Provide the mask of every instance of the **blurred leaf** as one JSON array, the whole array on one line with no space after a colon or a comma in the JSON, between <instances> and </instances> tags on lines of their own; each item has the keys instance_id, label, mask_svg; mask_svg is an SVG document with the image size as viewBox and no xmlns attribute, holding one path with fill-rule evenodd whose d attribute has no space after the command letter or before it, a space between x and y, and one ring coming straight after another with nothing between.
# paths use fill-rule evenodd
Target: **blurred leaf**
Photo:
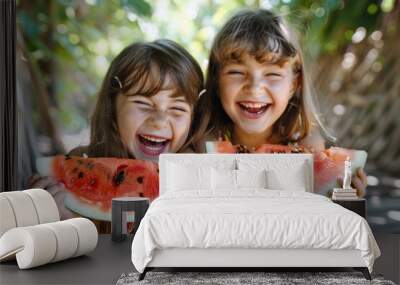
<instances>
[{"instance_id":1,"label":"blurred leaf","mask_svg":"<svg viewBox=\"0 0 400 285\"><path fill-rule=\"evenodd\" d=\"M31 18L31 16L25 11L19 11L18 14L18 23L20 24L23 31L29 38L30 39L34 39L32 38L38 37L40 31L39 30L39 26L35 20Z\"/></svg>"},{"instance_id":2,"label":"blurred leaf","mask_svg":"<svg viewBox=\"0 0 400 285\"><path fill-rule=\"evenodd\" d=\"M137 14L142 16L149 17L152 15L152 8L149 3L148 3L144 0L121 0L122 5L126 6L130 8Z\"/></svg>"}]
</instances>

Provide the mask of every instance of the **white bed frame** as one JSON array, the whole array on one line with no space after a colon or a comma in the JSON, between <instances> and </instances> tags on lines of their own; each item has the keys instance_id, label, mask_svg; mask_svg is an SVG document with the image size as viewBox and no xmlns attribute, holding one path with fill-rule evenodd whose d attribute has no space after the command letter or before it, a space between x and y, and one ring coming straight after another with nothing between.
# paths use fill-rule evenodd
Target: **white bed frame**
<instances>
[{"instance_id":1,"label":"white bed frame","mask_svg":"<svg viewBox=\"0 0 400 285\"><path fill-rule=\"evenodd\" d=\"M371 280L369 272L359 250L340 250L318 249L241 249L235 248L229 249L217 249L169 248L155 251L152 261L148 264L143 273L139 276L139 280L142 280L147 272L155 268L190 267L229 267L241 269L245 268L298 267L319 267L353 267L354 269L362 271L366 279ZM303 160L307 169L308 192L313 192L313 158L311 154L200 154L161 154L159 162L160 186L160 196L167 191L165 187L168 178L166 168L168 162L178 160L182 163L182 160L187 160L190 165L199 163L204 165L205 160L210 166L214 162L221 159L234 161L236 158L245 159L267 159L269 164L279 159L289 159L293 161Z\"/></svg>"}]
</instances>

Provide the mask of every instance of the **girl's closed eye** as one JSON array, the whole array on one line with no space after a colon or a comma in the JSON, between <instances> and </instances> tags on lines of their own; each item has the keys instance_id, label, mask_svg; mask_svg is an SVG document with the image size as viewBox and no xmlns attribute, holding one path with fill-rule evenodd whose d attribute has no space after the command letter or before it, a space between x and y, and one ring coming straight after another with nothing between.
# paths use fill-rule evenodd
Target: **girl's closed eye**
<instances>
[{"instance_id":1,"label":"girl's closed eye","mask_svg":"<svg viewBox=\"0 0 400 285\"><path fill-rule=\"evenodd\" d=\"M233 66L232 65L225 67L223 70L223 74L230 76L243 76L247 73L246 72L241 66L235 65Z\"/></svg>"},{"instance_id":2,"label":"girl's closed eye","mask_svg":"<svg viewBox=\"0 0 400 285\"><path fill-rule=\"evenodd\" d=\"M187 110L183 107L175 106L176 107L171 107L171 111L172 110L183 112L185 113L189 111Z\"/></svg>"},{"instance_id":3,"label":"girl's closed eye","mask_svg":"<svg viewBox=\"0 0 400 285\"><path fill-rule=\"evenodd\" d=\"M283 74L279 72L267 72L263 75L266 76L266 77L271 79L274 80L278 80L283 78Z\"/></svg>"},{"instance_id":4,"label":"girl's closed eye","mask_svg":"<svg viewBox=\"0 0 400 285\"><path fill-rule=\"evenodd\" d=\"M170 109L175 116L179 116L184 115L190 113L190 108L188 104L186 103L180 103L171 106Z\"/></svg>"},{"instance_id":5,"label":"girl's closed eye","mask_svg":"<svg viewBox=\"0 0 400 285\"><path fill-rule=\"evenodd\" d=\"M228 69L227 74L232 75L244 75L244 72L240 70L231 69L233 70L229 70Z\"/></svg>"},{"instance_id":6,"label":"girl's closed eye","mask_svg":"<svg viewBox=\"0 0 400 285\"><path fill-rule=\"evenodd\" d=\"M132 96L133 98L128 101L136 105L137 105L142 109L149 109L153 107L153 105L151 101L144 98L134 98L138 96Z\"/></svg>"}]
</instances>

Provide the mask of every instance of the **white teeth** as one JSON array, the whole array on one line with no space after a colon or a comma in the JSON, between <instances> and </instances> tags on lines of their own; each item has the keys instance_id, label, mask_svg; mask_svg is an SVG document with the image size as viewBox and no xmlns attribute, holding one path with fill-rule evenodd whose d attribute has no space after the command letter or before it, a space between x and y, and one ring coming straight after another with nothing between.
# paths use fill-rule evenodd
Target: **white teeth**
<instances>
[{"instance_id":1,"label":"white teeth","mask_svg":"<svg viewBox=\"0 0 400 285\"><path fill-rule=\"evenodd\" d=\"M146 146L146 148L150 150L157 151L163 148L165 148L161 145L159 146L153 146L155 147L151 146Z\"/></svg>"},{"instance_id":2,"label":"white teeth","mask_svg":"<svg viewBox=\"0 0 400 285\"><path fill-rule=\"evenodd\" d=\"M150 136L144 135L139 135L144 138L145 138L145 139L150 141L159 143L167 141L169 139L159 138L158 138Z\"/></svg>"},{"instance_id":3,"label":"white teeth","mask_svg":"<svg viewBox=\"0 0 400 285\"><path fill-rule=\"evenodd\" d=\"M267 106L269 104L265 103L250 103L248 102L244 103L243 102L239 103L239 104L247 108L262 108Z\"/></svg>"}]
</instances>

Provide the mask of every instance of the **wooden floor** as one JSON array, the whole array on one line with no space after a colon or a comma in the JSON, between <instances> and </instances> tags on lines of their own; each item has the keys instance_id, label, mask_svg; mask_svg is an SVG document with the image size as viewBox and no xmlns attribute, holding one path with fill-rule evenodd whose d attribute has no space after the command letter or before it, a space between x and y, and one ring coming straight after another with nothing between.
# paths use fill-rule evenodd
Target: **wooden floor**
<instances>
[{"instance_id":1,"label":"wooden floor","mask_svg":"<svg viewBox=\"0 0 400 285\"><path fill-rule=\"evenodd\" d=\"M111 241L111 235L99 235L99 240L96 249L88 255L62 261L27 270L19 270L16 262L8 262L0 265L0 285L46 284L115 284L122 273L135 271L130 256L132 239L117 243Z\"/></svg>"},{"instance_id":2,"label":"wooden floor","mask_svg":"<svg viewBox=\"0 0 400 285\"><path fill-rule=\"evenodd\" d=\"M377 259L374 265L374 272L379 273L384 275L385 279L391 280L397 284L400 284L400 234L374 233L374 235L381 251L381 257Z\"/></svg>"},{"instance_id":3,"label":"wooden floor","mask_svg":"<svg viewBox=\"0 0 400 285\"><path fill-rule=\"evenodd\" d=\"M10 284L14 285L19 284L115 284L122 273L135 271L130 258L131 239L118 243L111 242L111 235L100 235L98 245L95 251L88 255L28 270L19 270L15 261L0 264L0 285ZM400 235L375 234L376 239L383 255L376 261L373 272L383 274L385 278L393 281L398 284L400 283ZM328 271L335 271L333 268Z\"/></svg>"}]
</instances>

